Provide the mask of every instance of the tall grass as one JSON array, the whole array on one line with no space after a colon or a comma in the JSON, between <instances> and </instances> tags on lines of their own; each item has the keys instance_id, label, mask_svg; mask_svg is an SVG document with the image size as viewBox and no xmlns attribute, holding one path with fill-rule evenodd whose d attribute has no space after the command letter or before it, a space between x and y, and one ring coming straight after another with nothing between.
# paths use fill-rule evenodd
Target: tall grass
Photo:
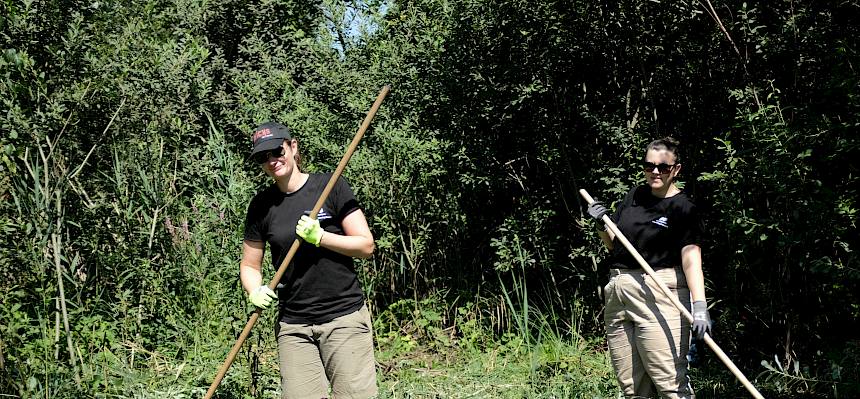
<instances>
[{"instance_id":1,"label":"tall grass","mask_svg":"<svg viewBox=\"0 0 860 399\"><path fill-rule=\"evenodd\" d=\"M183 153L168 152L161 136L102 146L95 153L105 155L98 179L76 174L81 164L59 139L50 140L26 152L22 162L27 173L12 176L12 197L17 213L12 219L14 229L26 232L25 239L18 241L14 257L22 272L0 290L4 366L9 367L2 375L2 390L24 397L84 397L101 393L131 397L181 397L204 385L225 355L234 334L243 326L249 312L236 275L240 242L239 228L254 181L246 177L242 157L231 152L222 132L211 122L204 147ZM277 377L276 363L270 357L260 361L261 348L269 344L260 342L247 348L226 381L227 390L249 391L250 367L254 367L252 382L266 381L266 387ZM262 329L273 325L272 315L266 316ZM177 167L189 163L196 165L192 170Z\"/></svg>"}]
</instances>

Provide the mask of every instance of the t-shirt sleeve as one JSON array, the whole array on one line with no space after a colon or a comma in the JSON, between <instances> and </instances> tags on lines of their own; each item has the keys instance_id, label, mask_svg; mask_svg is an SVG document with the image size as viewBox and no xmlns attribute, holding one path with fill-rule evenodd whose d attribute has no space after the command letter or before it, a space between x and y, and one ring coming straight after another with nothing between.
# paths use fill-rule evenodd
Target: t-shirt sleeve
<instances>
[{"instance_id":1,"label":"t-shirt sleeve","mask_svg":"<svg viewBox=\"0 0 860 399\"><path fill-rule=\"evenodd\" d=\"M260 204L260 200L259 196L255 196L249 204L246 215L244 230L244 240L261 242L265 241L263 233L263 226L264 212L263 208Z\"/></svg>"},{"instance_id":2,"label":"t-shirt sleeve","mask_svg":"<svg viewBox=\"0 0 860 399\"><path fill-rule=\"evenodd\" d=\"M340 176L334 187L330 196L332 208L334 210L336 219L339 221L343 220L346 216L355 211L361 209L360 205L355 197L350 185L344 177Z\"/></svg>"},{"instance_id":3,"label":"t-shirt sleeve","mask_svg":"<svg viewBox=\"0 0 860 399\"><path fill-rule=\"evenodd\" d=\"M682 248L688 245L701 245L702 227L702 221L695 205L691 203L684 209L681 217L684 222L680 225L683 227L679 234L679 243Z\"/></svg>"}]
</instances>

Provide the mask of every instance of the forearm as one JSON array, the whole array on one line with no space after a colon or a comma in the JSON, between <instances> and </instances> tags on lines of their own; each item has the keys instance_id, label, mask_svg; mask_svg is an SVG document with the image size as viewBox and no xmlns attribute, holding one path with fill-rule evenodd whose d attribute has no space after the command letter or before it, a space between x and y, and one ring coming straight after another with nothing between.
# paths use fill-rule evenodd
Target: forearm
<instances>
[{"instance_id":1,"label":"forearm","mask_svg":"<svg viewBox=\"0 0 860 399\"><path fill-rule=\"evenodd\" d=\"M251 293L255 289L262 285L262 274L260 268L245 264L240 264L240 279L243 287L247 293Z\"/></svg>"},{"instance_id":2,"label":"forearm","mask_svg":"<svg viewBox=\"0 0 860 399\"><path fill-rule=\"evenodd\" d=\"M372 238L367 236L359 235L347 236L326 232L322 235L319 246L347 256L364 259L372 256L375 246Z\"/></svg>"},{"instance_id":3,"label":"forearm","mask_svg":"<svg viewBox=\"0 0 860 399\"><path fill-rule=\"evenodd\" d=\"M607 249L611 251L614 247L614 235L611 231L605 230L599 230L598 233L602 241L603 242Z\"/></svg>"},{"instance_id":4,"label":"forearm","mask_svg":"<svg viewBox=\"0 0 860 399\"><path fill-rule=\"evenodd\" d=\"M705 300L706 298L705 294L703 273L700 265L698 266L684 267L684 272L686 276L686 279L693 301Z\"/></svg>"},{"instance_id":5,"label":"forearm","mask_svg":"<svg viewBox=\"0 0 860 399\"><path fill-rule=\"evenodd\" d=\"M682 249L682 264L688 288L689 288L693 301L702 301L706 300L702 263L701 251L699 247L695 245L688 245Z\"/></svg>"}]
</instances>

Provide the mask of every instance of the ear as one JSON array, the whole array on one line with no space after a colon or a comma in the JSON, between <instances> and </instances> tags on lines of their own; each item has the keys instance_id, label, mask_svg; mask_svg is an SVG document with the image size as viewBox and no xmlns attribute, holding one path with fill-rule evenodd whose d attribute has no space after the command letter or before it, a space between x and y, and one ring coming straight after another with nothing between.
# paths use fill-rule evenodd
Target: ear
<instances>
[{"instance_id":1,"label":"ear","mask_svg":"<svg viewBox=\"0 0 860 399\"><path fill-rule=\"evenodd\" d=\"M672 174L673 179L679 174L682 167L682 164L678 163L675 166L673 171Z\"/></svg>"}]
</instances>

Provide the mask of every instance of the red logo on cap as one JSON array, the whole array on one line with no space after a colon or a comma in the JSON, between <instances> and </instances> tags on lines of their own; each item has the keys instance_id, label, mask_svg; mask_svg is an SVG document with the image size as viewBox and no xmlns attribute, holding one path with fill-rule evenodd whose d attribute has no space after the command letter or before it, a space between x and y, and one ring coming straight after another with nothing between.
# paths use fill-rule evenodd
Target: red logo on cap
<instances>
[{"instance_id":1,"label":"red logo on cap","mask_svg":"<svg viewBox=\"0 0 860 399\"><path fill-rule=\"evenodd\" d=\"M254 143L260 139L265 138L272 136L272 134L269 128L265 128L258 131L254 134L253 139Z\"/></svg>"}]
</instances>

